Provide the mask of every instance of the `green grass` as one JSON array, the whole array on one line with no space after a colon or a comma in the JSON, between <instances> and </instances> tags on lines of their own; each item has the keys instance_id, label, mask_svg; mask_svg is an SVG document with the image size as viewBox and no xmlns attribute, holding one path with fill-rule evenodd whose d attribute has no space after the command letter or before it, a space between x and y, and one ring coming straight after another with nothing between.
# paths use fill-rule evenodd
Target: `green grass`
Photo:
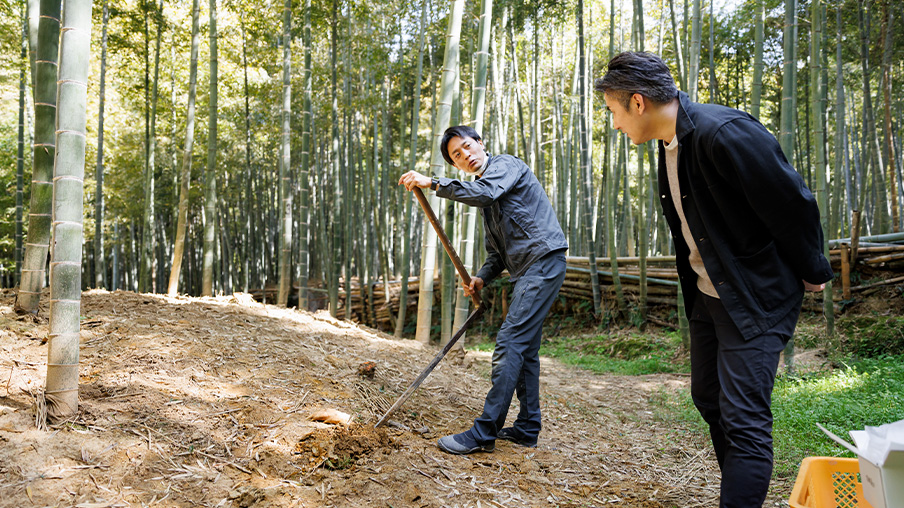
<instances>
[{"instance_id":1,"label":"green grass","mask_svg":"<svg viewBox=\"0 0 904 508\"><path fill-rule=\"evenodd\" d=\"M495 342L491 341L483 341L471 344L466 347L467 350L475 351L488 352L492 352L495 347Z\"/></svg>"},{"instance_id":2,"label":"green grass","mask_svg":"<svg viewBox=\"0 0 904 508\"><path fill-rule=\"evenodd\" d=\"M847 431L893 422L904 418L904 357L887 357L880 359L863 360L833 371L816 373L803 376L781 376L777 380L773 396L775 469L774 477L795 477L801 460L809 456L853 456L822 433L814 424L819 423L840 436L848 438ZM656 417L684 432L699 433L708 439L708 430L693 405L688 388L672 392L661 388L651 399Z\"/></svg>"},{"instance_id":3,"label":"green grass","mask_svg":"<svg viewBox=\"0 0 904 508\"><path fill-rule=\"evenodd\" d=\"M577 366L599 373L611 373L623 375L639 375L655 373L689 372L689 364L687 358L676 355L681 339L675 334L655 336L632 331L627 334L585 337L558 337L547 340L541 347L541 355L556 358L564 363Z\"/></svg>"},{"instance_id":4,"label":"green grass","mask_svg":"<svg viewBox=\"0 0 904 508\"><path fill-rule=\"evenodd\" d=\"M576 366L599 373L611 373L623 375L639 375L655 373L689 372L689 363L686 356L677 355L681 339L675 334L656 336L632 331L627 333L586 337L556 337L545 339L540 351L541 355L555 358L567 364ZM480 342L468 346L469 350L484 351L493 351L494 342Z\"/></svg>"},{"instance_id":5,"label":"green grass","mask_svg":"<svg viewBox=\"0 0 904 508\"><path fill-rule=\"evenodd\" d=\"M815 423L820 423L836 434L849 440L848 431L893 422L904 418L904 357L886 357L878 359L866 359L831 372L799 377L779 377L773 396L773 411L776 421L774 433L776 453L776 475L795 475L801 459L809 456L840 456L844 450L816 428ZM846 451L843 456L854 456Z\"/></svg>"}]
</instances>

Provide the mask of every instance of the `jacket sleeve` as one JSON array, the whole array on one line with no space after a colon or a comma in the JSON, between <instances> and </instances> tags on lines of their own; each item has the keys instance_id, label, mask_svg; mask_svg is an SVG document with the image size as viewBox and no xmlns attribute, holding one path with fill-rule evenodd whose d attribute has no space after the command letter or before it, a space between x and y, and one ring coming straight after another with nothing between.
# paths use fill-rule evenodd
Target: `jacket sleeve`
<instances>
[{"instance_id":1,"label":"jacket sleeve","mask_svg":"<svg viewBox=\"0 0 904 508\"><path fill-rule=\"evenodd\" d=\"M501 255L490 243L486 238L485 240L485 245L487 252L487 257L485 262L475 276L481 278L484 282L486 286L499 275L504 270L504 263Z\"/></svg>"},{"instance_id":2,"label":"jacket sleeve","mask_svg":"<svg viewBox=\"0 0 904 508\"><path fill-rule=\"evenodd\" d=\"M782 257L789 263L797 276L813 284L819 284L831 280L833 276L831 266L823 253L824 237L820 222L820 213L815 199L802 178L787 161L775 137L759 123L751 119L737 119L723 125L712 139L710 155L718 171L727 179L737 181L745 198L756 215L770 232Z\"/></svg>"},{"instance_id":3,"label":"jacket sleeve","mask_svg":"<svg viewBox=\"0 0 904 508\"><path fill-rule=\"evenodd\" d=\"M464 181L448 178L439 178L439 184L436 191L437 196L461 202L467 205L484 208L489 206L513 188L521 176L522 171L515 163L520 161L514 158L497 156L491 165L481 177L472 181Z\"/></svg>"}]
</instances>

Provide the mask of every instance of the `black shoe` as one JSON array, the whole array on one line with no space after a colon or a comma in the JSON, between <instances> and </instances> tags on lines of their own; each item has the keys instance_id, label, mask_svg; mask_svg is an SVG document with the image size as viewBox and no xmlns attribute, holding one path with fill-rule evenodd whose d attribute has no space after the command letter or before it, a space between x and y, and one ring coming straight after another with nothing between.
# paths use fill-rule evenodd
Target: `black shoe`
<instances>
[{"instance_id":1,"label":"black shoe","mask_svg":"<svg viewBox=\"0 0 904 508\"><path fill-rule=\"evenodd\" d=\"M498 431L497 438L506 440L525 447L534 448L537 446L537 437L530 438L524 435L519 431L513 427L507 427Z\"/></svg>"},{"instance_id":2,"label":"black shoe","mask_svg":"<svg viewBox=\"0 0 904 508\"><path fill-rule=\"evenodd\" d=\"M488 444L482 445L472 438L468 432L460 433L460 434L445 436L438 440L438 447L442 450L446 452L459 455L463 455L478 452L493 452L495 447L493 441Z\"/></svg>"}]
</instances>

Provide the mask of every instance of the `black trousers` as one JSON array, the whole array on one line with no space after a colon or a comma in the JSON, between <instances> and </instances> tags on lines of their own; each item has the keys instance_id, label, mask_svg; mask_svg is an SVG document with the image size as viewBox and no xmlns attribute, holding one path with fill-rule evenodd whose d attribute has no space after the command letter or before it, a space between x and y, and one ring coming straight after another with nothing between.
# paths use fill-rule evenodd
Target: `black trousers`
<instances>
[{"instance_id":1,"label":"black trousers","mask_svg":"<svg viewBox=\"0 0 904 508\"><path fill-rule=\"evenodd\" d=\"M771 397L781 352L792 335L800 310L794 310L772 329L746 341L733 322L719 299L698 293L690 319L691 349L691 390L694 403L704 420L708 423L711 437L722 474L720 508L760 508L765 500L773 468L773 455Z\"/></svg>"}]
</instances>

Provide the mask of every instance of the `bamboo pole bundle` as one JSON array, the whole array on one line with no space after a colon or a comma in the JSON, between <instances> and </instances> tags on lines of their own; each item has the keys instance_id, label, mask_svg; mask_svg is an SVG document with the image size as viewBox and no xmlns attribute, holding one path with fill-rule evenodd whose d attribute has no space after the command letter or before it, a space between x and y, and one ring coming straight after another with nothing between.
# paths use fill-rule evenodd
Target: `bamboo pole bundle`
<instances>
[{"instance_id":1,"label":"bamboo pole bundle","mask_svg":"<svg viewBox=\"0 0 904 508\"><path fill-rule=\"evenodd\" d=\"M374 282L369 291L363 289L358 278L352 278L349 288L352 292L350 319L360 322L384 331L393 331L391 317L398 315L400 297L403 292L407 295L406 308L408 316L414 316L418 298L420 282L418 278L410 278L406 285L400 280ZM829 250L830 260L837 272L843 272L842 277L847 279L841 283L852 291L869 290L884 284L893 284L902 281L901 277L885 275L885 281L851 288L849 277L851 272L857 269L872 272L904 271L904 245L886 244L882 245L868 244L858 248L858 257L854 259L851 245L845 245L850 254L845 271L842 265L842 248ZM674 256L647 256L646 282L647 300L649 304L677 305L678 276ZM558 295L566 300L593 302L590 262L586 257L568 256L566 260L566 275ZM618 257L617 261L618 267L618 279L627 298L637 301L641 292L640 281L639 257ZM609 259L599 259L596 264L600 291L601 305L614 308L617 303L615 285ZM267 302L276 301L276 286L251 292L259 301L265 293ZM344 282L340 280L339 301L344 303L346 290ZM809 297L804 304L805 311L812 307L814 312L818 310ZM337 318L347 319L344 305L338 309ZM508 279L508 273L504 271L499 280ZM438 298L439 293L434 293L434 299Z\"/></svg>"}]
</instances>

